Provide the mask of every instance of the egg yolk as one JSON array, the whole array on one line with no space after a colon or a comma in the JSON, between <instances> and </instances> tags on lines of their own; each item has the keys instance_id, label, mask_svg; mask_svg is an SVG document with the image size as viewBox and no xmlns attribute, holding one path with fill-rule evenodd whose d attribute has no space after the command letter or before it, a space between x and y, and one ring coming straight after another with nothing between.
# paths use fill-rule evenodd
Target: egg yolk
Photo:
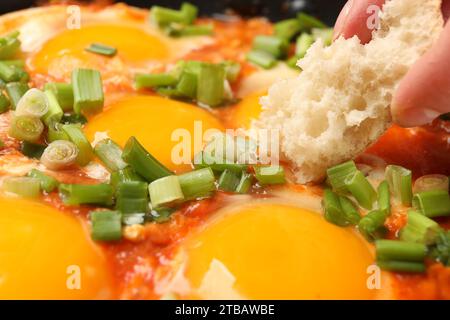
<instances>
[{"instance_id":1,"label":"egg yolk","mask_svg":"<svg viewBox=\"0 0 450 320\"><path fill-rule=\"evenodd\" d=\"M252 299L368 299L373 298L373 293L366 286L368 276L367 269L373 262L372 254L365 243L352 230L335 226L325 221L321 215L288 205L268 204L253 204L230 213L208 226L188 241L187 250L188 262L185 273L192 286L197 289L200 297L206 299L227 298L226 296L216 296L221 292L229 292L229 298L241 297Z\"/></svg>"},{"instance_id":2,"label":"egg yolk","mask_svg":"<svg viewBox=\"0 0 450 320\"><path fill-rule=\"evenodd\" d=\"M248 129L250 127L252 120L257 119L261 112L262 108L259 101L261 97L265 95L265 92L256 92L244 98L235 106L230 110L229 123L230 126L236 128L243 128Z\"/></svg>"},{"instance_id":3,"label":"egg yolk","mask_svg":"<svg viewBox=\"0 0 450 320\"><path fill-rule=\"evenodd\" d=\"M30 200L18 199L0 198L1 211L0 216L0 299L98 299L111 298L110 281L104 258L99 250L91 241L89 236L82 226L79 220L44 204Z\"/></svg>"},{"instance_id":4,"label":"egg yolk","mask_svg":"<svg viewBox=\"0 0 450 320\"><path fill-rule=\"evenodd\" d=\"M74 68L78 67L93 68L103 70L113 69L116 68L117 60L101 55L89 52L84 49L93 43L98 43L116 48L118 52L116 56L126 62L136 62L152 60L160 60L166 58L169 53L167 46L159 38L148 33L144 30L133 26L109 24L98 24L84 26L79 29L66 30L47 41L33 59L31 63L37 72L54 74L59 75L65 71L69 72Z\"/></svg>"},{"instance_id":5,"label":"egg yolk","mask_svg":"<svg viewBox=\"0 0 450 320\"><path fill-rule=\"evenodd\" d=\"M223 130L221 123L209 112L196 106L156 96L134 96L122 99L88 121L85 131L89 139L93 140L96 132L105 132L110 138L123 147L131 136L135 136L142 145L157 159L170 169L179 172L188 170L192 167L182 159L173 160L173 156L184 155L177 152L176 146L185 145L184 150L189 151L188 159L192 159L193 155L200 151L202 147L202 135L209 129L216 129ZM176 134L188 133L189 137L185 135L181 137ZM200 138L200 144L194 142Z\"/></svg>"}]
</instances>

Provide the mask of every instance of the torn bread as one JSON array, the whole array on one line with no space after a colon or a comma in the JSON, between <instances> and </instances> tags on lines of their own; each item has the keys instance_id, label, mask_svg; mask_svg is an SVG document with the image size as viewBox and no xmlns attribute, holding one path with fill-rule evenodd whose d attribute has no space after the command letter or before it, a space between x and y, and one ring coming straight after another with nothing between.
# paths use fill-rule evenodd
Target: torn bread
<instances>
[{"instance_id":1,"label":"torn bread","mask_svg":"<svg viewBox=\"0 0 450 320\"><path fill-rule=\"evenodd\" d=\"M268 95L262 98L263 111L259 119L253 123L253 128L278 129L280 134L280 149L282 156L294 165L297 182L302 183L321 180L327 168L353 158L362 152L379 138L391 124L391 119L389 107L394 93L400 82L409 69L434 43L443 29L444 22L441 12L441 0L390 0L384 5L380 18L380 29L373 32L373 41L363 46L357 37L346 40L341 37L327 48L319 41L312 46L305 57L297 63L303 71L297 78L276 82L270 89Z\"/></svg>"}]
</instances>

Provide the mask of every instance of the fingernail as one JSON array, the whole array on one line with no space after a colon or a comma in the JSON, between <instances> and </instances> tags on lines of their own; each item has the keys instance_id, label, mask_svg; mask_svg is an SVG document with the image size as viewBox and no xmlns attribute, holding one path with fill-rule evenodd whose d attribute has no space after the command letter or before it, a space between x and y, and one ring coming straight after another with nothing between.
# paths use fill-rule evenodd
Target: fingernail
<instances>
[{"instance_id":1,"label":"fingernail","mask_svg":"<svg viewBox=\"0 0 450 320\"><path fill-rule=\"evenodd\" d=\"M334 33L333 40L336 40L341 34L344 29L348 17L350 12L353 5L353 0L349 0L345 5L342 10L336 22L334 29Z\"/></svg>"},{"instance_id":2,"label":"fingernail","mask_svg":"<svg viewBox=\"0 0 450 320\"><path fill-rule=\"evenodd\" d=\"M417 108L404 110L401 114L393 112L392 116L394 121L401 126L406 127L412 127L425 125L430 123L441 115L441 113L435 110L426 108L421 109ZM398 108L393 108L393 110L398 110Z\"/></svg>"}]
</instances>

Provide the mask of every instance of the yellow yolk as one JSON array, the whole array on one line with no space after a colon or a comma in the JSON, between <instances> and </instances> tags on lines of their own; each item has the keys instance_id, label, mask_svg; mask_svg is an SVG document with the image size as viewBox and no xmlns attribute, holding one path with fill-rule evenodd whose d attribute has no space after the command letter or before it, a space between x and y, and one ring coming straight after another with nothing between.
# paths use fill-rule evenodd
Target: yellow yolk
<instances>
[{"instance_id":1,"label":"yellow yolk","mask_svg":"<svg viewBox=\"0 0 450 320\"><path fill-rule=\"evenodd\" d=\"M231 115L229 119L230 125L236 128L243 128L247 129L250 127L252 120L258 118L261 111L261 106L258 100L267 93L263 92L257 92L250 95L244 98L235 106L231 109L230 113Z\"/></svg>"},{"instance_id":2,"label":"yellow yolk","mask_svg":"<svg viewBox=\"0 0 450 320\"><path fill-rule=\"evenodd\" d=\"M188 262L185 275L201 298L228 298L224 296L216 296L222 292L228 292L228 297L234 298L239 297L254 299L372 299L374 294L367 287L366 282L369 275L366 268L373 263L372 254L364 242L350 229L337 227L325 221L322 216L293 206L270 204L254 204L236 210L208 226L188 242L187 249Z\"/></svg>"},{"instance_id":3,"label":"yellow yolk","mask_svg":"<svg viewBox=\"0 0 450 320\"><path fill-rule=\"evenodd\" d=\"M104 132L113 140L123 147L131 136L135 136L142 145L155 157L170 169L180 172L190 169L190 165L172 157L184 156L183 152L178 152L173 148L187 142L185 150L190 150L186 158L191 159L193 155L202 150L202 134L209 129L216 129L223 130L221 123L209 112L196 106L156 96L134 96L122 99L88 121L85 131L89 139L93 140L96 132ZM200 144L193 142L200 137ZM182 138L176 135L182 133ZM188 134L188 137L183 134Z\"/></svg>"},{"instance_id":4,"label":"yellow yolk","mask_svg":"<svg viewBox=\"0 0 450 320\"><path fill-rule=\"evenodd\" d=\"M82 299L111 298L110 281L104 258L99 250L91 241L89 235L77 219L41 203L22 199L0 198L0 299Z\"/></svg>"},{"instance_id":5,"label":"yellow yolk","mask_svg":"<svg viewBox=\"0 0 450 320\"><path fill-rule=\"evenodd\" d=\"M69 71L76 67L94 68L103 70L108 69L113 69L115 61L111 58L86 51L85 49L92 43L98 43L111 46L117 49L117 57L126 62L138 62L146 60L160 60L166 58L169 54L167 46L159 38L148 33L144 30L133 26L109 24L87 25L79 29L66 30L47 41L33 59L32 64L36 71L43 73L61 73L61 69L66 69Z\"/></svg>"}]
</instances>

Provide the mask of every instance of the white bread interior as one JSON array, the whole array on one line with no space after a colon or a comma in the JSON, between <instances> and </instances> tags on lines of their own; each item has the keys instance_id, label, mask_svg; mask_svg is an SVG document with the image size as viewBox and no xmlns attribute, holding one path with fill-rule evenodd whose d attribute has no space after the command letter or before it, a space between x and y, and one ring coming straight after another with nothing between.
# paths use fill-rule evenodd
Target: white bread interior
<instances>
[{"instance_id":1,"label":"white bread interior","mask_svg":"<svg viewBox=\"0 0 450 320\"><path fill-rule=\"evenodd\" d=\"M297 78L279 81L272 85L267 96L262 98L263 111L258 120L254 121L253 128L278 129L280 134L280 150L283 157L294 165L297 183L317 181L324 177L327 168L353 158L362 152L379 138L391 124L390 105L393 95L401 80L410 68L434 43L443 29L444 23L441 11L441 0L389 0L384 6L382 11L379 30L373 32L373 41L363 46L356 36L347 40L340 38L327 48L320 40L311 47L305 57L299 61L298 65L303 71Z\"/></svg>"}]
</instances>

